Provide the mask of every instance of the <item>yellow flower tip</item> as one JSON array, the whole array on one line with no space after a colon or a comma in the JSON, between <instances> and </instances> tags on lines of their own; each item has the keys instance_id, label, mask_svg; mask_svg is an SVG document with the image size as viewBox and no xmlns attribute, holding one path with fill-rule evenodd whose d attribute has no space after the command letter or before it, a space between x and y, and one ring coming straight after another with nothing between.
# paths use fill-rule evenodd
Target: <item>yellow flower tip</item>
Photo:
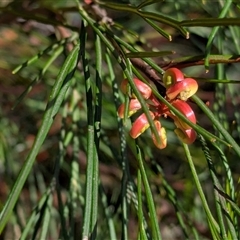
<instances>
[{"instance_id":1,"label":"yellow flower tip","mask_svg":"<svg viewBox=\"0 0 240 240\"><path fill-rule=\"evenodd\" d=\"M140 136L145 130L149 128L149 123L147 117L145 113L142 114L135 120L129 133L131 137L135 139L136 138ZM151 116L153 120L155 116L151 111L150 111L149 112Z\"/></svg>"},{"instance_id":2,"label":"yellow flower tip","mask_svg":"<svg viewBox=\"0 0 240 240\"><path fill-rule=\"evenodd\" d=\"M198 88L198 84L195 79L189 78L187 78L183 80L179 82L178 82L171 86L167 89L166 94L170 101L178 97L180 99L184 101L185 101L197 92Z\"/></svg>"},{"instance_id":3,"label":"yellow flower tip","mask_svg":"<svg viewBox=\"0 0 240 240\"><path fill-rule=\"evenodd\" d=\"M175 134L177 135L180 140L181 141L187 144L191 144L195 141L197 136L195 131L192 129L183 130L179 128L178 128L174 130Z\"/></svg>"},{"instance_id":4,"label":"yellow flower tip","mask_svg":"<svg viewBox=\"0 0 240 240\"><path fill-rule=\"evenodd\" d=\"M184 82L186 86L184 90L181 93L180 91L179 97L181 100L185 101L196 93L198 89L198 85L197 81L191 78L187 78L183 80L185 81Z\"/></svg>"},{"instance_id":5,"label":"yellow flower tip","mask_svg":"<svg viewBox=\"0 0 240 240\"><path fill-rule=\"evenodd\" d=\"M155 120L154 122L160 139L160 143L159 140L158 142L155 135L152 131L152 138L153 142L157 148L162 149L164 149L167 145L167 138L166 131L164 127L161 127L161 123L159 121Z\"/></svg>"},{"instance_id":6,"label":"yellow flower tip","mask_svg":"<svg viewBox=\"0 0 240 240\"><path fill-rule=\"evenodd\" d=\"M175 68L170 68L166 70L163 76L163 82L166 88L168 88L172 85L174 85L174 84L183 80L184 80L184 76L182 72L179 69Z\"/></svg>"}]
</instances>

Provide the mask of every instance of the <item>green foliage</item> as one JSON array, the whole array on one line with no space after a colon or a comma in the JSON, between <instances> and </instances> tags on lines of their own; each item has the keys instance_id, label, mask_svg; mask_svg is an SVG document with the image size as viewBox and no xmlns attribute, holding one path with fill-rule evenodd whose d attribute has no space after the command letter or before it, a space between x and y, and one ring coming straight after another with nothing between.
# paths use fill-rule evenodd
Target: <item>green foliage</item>
<instances>
[{"instance_id":1,"label":"green foliage","mask_svg":"<svg viewBox=\"0 0 240 240\"><path fill-rule=\"evenodd\" d=\"M0 233L3 239L200 239L240 239L239 219L240 145L239 85L240 33L239 4L235 1L133 1L128 2L99 1L89 4L76 1L15 1L0 2L1 39L0 44L0 94L1 99L0 120ZM150 85L156 98L167 106L175 115L188 124L197 132L199 138L191 145L181 144L174 132L174 124L168 119L160 119L167 132L168 146L162 150L156 148L152 142L151 131L159 138L147 105L134 83L133 75ZM197 124L192 123L166 100L161 76L170 67L180 68L188 76L198 80L200 90L190 100L197 117ZM133 92L141 104L142 110L147 116L151 128L137 139L133 139L127 134L135 117L120 119L117 114L118 106L123 102L129 103L129 97L121 92L120 84L125 77L129 82L129 93Z\"/></svg>"}]
</instances>

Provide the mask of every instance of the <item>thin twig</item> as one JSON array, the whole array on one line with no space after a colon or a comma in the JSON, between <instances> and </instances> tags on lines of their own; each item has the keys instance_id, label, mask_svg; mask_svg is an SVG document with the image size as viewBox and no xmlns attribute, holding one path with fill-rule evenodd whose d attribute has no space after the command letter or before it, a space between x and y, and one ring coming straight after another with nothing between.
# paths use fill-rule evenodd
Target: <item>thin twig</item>
<instances>
[{"instance_id":1,"label":"thin twig","mask_svg":"<svg viewBox=\"0 0 240 240\"><path fill-rule=\"evenodd\" d=\"M165 70L171 67L183 68L187 67L200 65L204 65L205 57L204 55L197 55L199 56L185 57L168 61L162 61L157 64L160 66ZM209 58L209 64L213 64L224 63L228 64L231 63L235 63L240 62L240 56L238 55L231 55L226 56L222 55L210 55Z\"/></svg>"}]
</instances>

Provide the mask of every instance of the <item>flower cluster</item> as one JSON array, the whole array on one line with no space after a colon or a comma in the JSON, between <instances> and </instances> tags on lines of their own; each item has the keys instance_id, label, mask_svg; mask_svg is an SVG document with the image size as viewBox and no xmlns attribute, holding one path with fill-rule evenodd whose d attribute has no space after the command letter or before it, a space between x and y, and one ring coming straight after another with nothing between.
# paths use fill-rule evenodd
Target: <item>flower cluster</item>
<instances>
[{"instance_id":1,"label":"flower cluster","mask_svg":"<svg viewBox=\"0 0 240 240\"><path fill-rule=\"evenodd\" d=\"M165 148L167 144L166 131L161 125L159 120L160 116L172 118L176 126L175 132L181 141L185 143L190 144L194 142L196 138L196 132L187 124L182 120L175 115L166 105L158 100L154 95L151 88L140 80L136 78L132 79L138 90L143 97L146 101L146 105L148 106L150 115L153 120L157 130L160 139L160 143L152 132L152 138L154 143L157 147L161 149ZM183 114L187 118L193 123L196 124L196 118L194 112L186 101L197 91L198 87L196 80L189 78L184 78L183 73L179 69L175 68L170 68L164 73L163 78L163 83L166 88L166 99L169 103ZM142 113L133 123L130 132L130 136L135 139L145 131L149 127L149 123L146 114ZM128 117L132 116L135 113L142 108L140 103L134 94L131 94L129 106ZM123 79L121 86L121 90L125 93L127 92L128 79ZM124 118L125 104L121 104L118 110L119 117Z\"/></svg>"}]
</instances>

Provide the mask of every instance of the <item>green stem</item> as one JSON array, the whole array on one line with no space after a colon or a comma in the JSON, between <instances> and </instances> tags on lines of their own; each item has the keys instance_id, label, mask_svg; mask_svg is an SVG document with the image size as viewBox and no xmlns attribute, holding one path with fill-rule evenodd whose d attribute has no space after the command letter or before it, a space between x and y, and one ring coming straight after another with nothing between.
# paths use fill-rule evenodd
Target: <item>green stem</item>
<instances>
[{"instance_id":1,"label":"green stem","mask_svg":"<svg viewBox=\"0 0 240 240\"><path fill-rule=\"evenodd\" d=\"M145 169L144 167L140 149L137 145L137 154L139 165L140 170L143 182L144 187L146 192L146 197L147 203L149 210L150 220L152 224L153 238L154 239L162 240L161 236L158 222L156 214L156 212L153 199L153 195L152 195L148 180Z\"/></svg>"},{"instance_id":2,"label":"green stem","mask_svg":"<svg viewBox=\"0 0 240 240\"><path fill-rule=\"evenodd\" d=\"M193 177L193 178L203 205L203 207L205 211L209 222L211 227L212 227L213 232L212 232L217 239L219 239L220 238L219 233L220 233L220 229L217 223L213 217L211 213L211 211L209 207L206 199L202 188L196 171L189 149L187 144L183 143L183 147L189 164Z\"/></svg>"}]
</instances>

